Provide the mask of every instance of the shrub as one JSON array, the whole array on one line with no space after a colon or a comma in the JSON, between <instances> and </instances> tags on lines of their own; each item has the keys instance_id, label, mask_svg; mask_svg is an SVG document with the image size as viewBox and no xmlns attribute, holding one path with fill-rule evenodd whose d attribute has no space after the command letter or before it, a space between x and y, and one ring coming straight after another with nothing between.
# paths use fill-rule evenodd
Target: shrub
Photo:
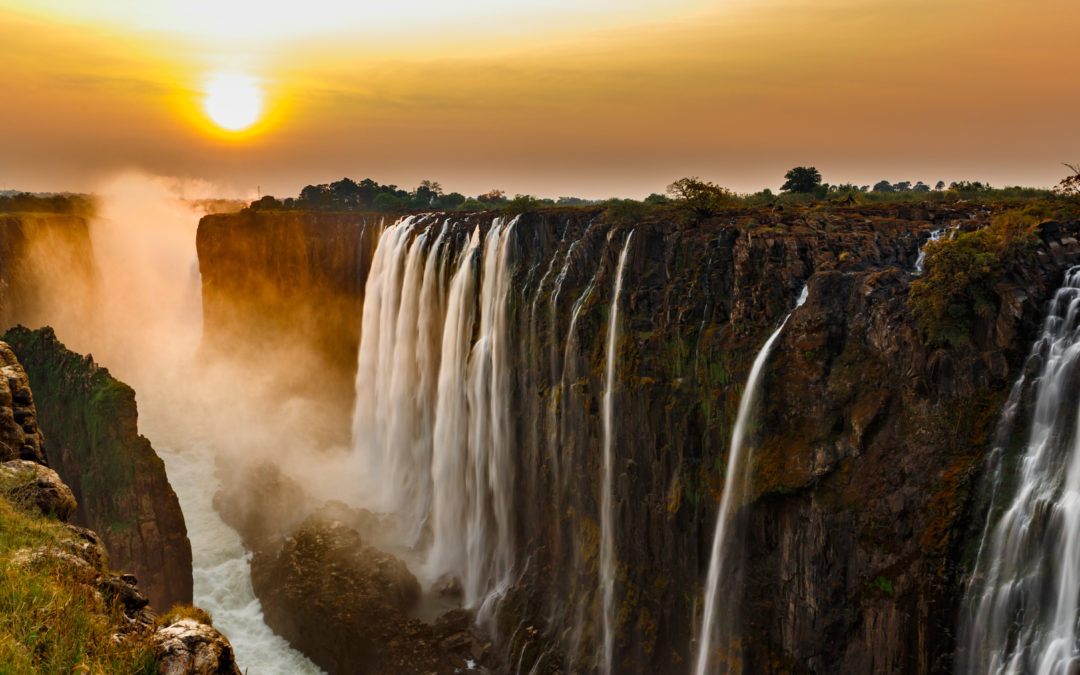
<instances>
[{"instance_id":1,"label":"shrub","mask_svg":"<svg viewBox=\"0 0 1080 675\"><path fill-rule=\"evenodd\" d=\"M923 337L928 342L943 342L955 345L969 344L976 316L991 316L997 311L999 302L993 287L1000 278L1013 272L1030 254L1037 243L1035 219L1012 210L995 217L987 228L959 235L954 239L944 239L927 244L924 276L912 283L908 303L919 322Z\"/></svg>"},{"instance_id":2,"label":"shrub","mask_svg":"<svg viewBox=\"0 0 1080 675\"><path fill-rule=\"evenodd\" d=\"M698 218L704 218L716 215L736 204L735 196L730 190L707 181L703 181L694 176L677 180L667 187L667 191L672 197L676 207L685 212Z\"/></svg>"},{"instance_id":3,"label":"shrub","mask_svg":"<svg viewBox=\"0 0 1080 675\"><path fill-rule=\"evenodd\" d=\"M613 223L623 225L628 225L638 223L647 213L649 209L647 205L641 202L630 199L612 199L605 203L606 207L604 214L607 221Z\"/></svg>"},{"instance_id":4,"label":"shrub","mask_svg":"<svg viewBox=\"0 0 1080 675\"><path fill-rule=\"evenodd\" d=\"M168 611L159 617L158 625L165 626L169 625L183 619L191 619L207 625L212 625L212 617L208 612L200 608L190 605L176 603Z\"/></svg>"}]
</instances>

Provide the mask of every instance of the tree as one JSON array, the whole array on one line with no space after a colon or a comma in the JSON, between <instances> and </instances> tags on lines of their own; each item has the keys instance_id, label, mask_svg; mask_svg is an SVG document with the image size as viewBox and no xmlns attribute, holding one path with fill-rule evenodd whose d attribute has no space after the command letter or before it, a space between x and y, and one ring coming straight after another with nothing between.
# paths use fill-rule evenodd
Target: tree
<instances>
[{"instance_id":1,"label":"tree","mask_svg":"<svg viewBox=\"0 0 1080 675\"><path fill-rule=\"evenodd\" d=\"M822 184L822 177L819 171L813 167L795 167L787 172L785 175L786 182L780 188L782 192L803 193L812 193Z\"/></svg>"},{"instance_id":2,"label":"tree","mask_svg":"<svg viewBox=\"0 0 1080 675\"><path fill-rule=\"evenodd\" d=\"M1064 165L1073 173L1061 180L1054 190L1057 194L1068 197L1076 197L1080 196L1080 166L1065 163Z\"/></svg>"},{"instance_id":3,"label":"tree","mask_svg":"<svg viewBox=\"0 0 1080 675\"><path fill-rule=\"evenodd\" d=\"M935 191L941 191L945 189L946 185L944 181L940 180L936 183L936 184L934 188Z\"/></svg>"},{"instance_id":4,"label":"tree","mask_svg":"<svg viewBox=\"0 0 1080 675\"><path fill-rule=\"evenodd\" d=\"M647 204L667 204L670 200L664 195L657 193L652 193L643 200Z\"/></svg>"},{"instance_id":5,"label":"tree","mask_svg":"<svg viewBox=\"0 0 1080 675\"><path fill-rule=\"evenodd\" d=\"M499 189L492 189L491 191L478 195L477 200L490 203L499 203L507 200L506 199L504 191Z\"/></svg>"},{"instance_id":6,"label":"tree","mask_svg":"<svg viewBox=\"0 0 1080 675\"><path fill-rule=\"evenodd\" d=\"M881 180L873 186L872 190L875 192L886 193L890 193L895 192L895 190L891 183L885 180Z\"/></svg>"},{"instance_id":7,"label":"tree","mask_svg":"<svg viewBox=\"0 0 1080 675\"><path fill-rule=\"evenodd\" d=\"M283 205L281 202L270 195L265 195L260 199L249 204L252 211L268 210L278 210L282 209Z\"/></svg>"},{"instance_id":8,"label":"tree","mask_svg":"<svg viewBox=\"0 0 1080 675\"><path fill-rule=\"evenodd\" d=\"M733 194L727 189L707 181L703 181L696 177L688 177L677 180L667 187L667 193L671 195L677 206L699 218L703 218L713 216L732 205L734 201Z\"/></svg>"},{"instance_id":9,"label":"tree","mask_svg":"<svg viewBox=\"0 0 1080 675\"><path fill-rule=\"evenodd\" d=\"M902 181L893 185L894 191L899 192L907 192L911 191L912 187L910 181Z\"/></svg>"},{"instance_id":10,"label":"tree","mask_svg":"<svg viewBox=\"0 0 1080 675\"><path fill-rule=\"evenodd\" d=\"M917 193L926 193L930 192L931 188L922 181L920 179L911 190Z\"/></svg>"}]
</instances>

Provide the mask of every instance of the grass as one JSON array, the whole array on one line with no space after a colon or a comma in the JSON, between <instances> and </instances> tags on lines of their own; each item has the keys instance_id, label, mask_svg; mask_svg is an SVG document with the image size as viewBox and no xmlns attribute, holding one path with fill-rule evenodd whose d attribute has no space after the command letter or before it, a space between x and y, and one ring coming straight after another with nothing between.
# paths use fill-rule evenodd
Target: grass
<instances>
[{"instance_id":1,"label":"grass","mask_svg":"<svg viewBox=\"0 0 1080 675\"><path fill-rule=\"evenodd\" d=\"M119 641L111 638L126 624L121 605L95 590L94 579L100 572L89 566L78 566L59 557L47 556L28 562L13 559L19 551L40 549L63 550L72 533L63 524L13 504L6 496L28 478L18 475L0 479L0 675L90 673L157 673L157 664L148 641L135 634Z\"/></svg>"}]
</instances>

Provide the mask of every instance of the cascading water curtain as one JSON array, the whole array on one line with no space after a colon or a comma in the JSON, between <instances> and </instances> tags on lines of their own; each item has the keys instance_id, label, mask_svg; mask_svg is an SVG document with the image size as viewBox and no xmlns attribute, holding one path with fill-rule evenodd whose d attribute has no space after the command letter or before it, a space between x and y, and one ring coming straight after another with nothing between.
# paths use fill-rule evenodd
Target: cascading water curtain
<instances>
[{"instance_id":1,"label":"cascading water curtain","mask_svg":"<svg viewBox=\"0 0 1080 675\"><path fill-rule=\"evenodd\" d=\"M480 227L435 215L403 218L382 232L367 280L359 353L352 443L364 494L371 505L398 518L404 544L428 552L424 574L429 580L448 575L461 580L466 606L480 608L483 616L508 582L513 565L512 490L514 480L510 428L509 314L510 246L516 222L496 219L483 235Z\"/></svg>"},{"instance_id":2,"label":"cascading water curtain","mask_svg":"<svg viewBox=\"0 0 1080 675\"><path fill-rule=\"evenodd\" d=\"M1080 577L1080 428L1077 422L1080 391L1076 385L1080 358L1080 268L1072 268L1050 304L1040 336L1029 356L1026 372L1037 372L1027 396L1019 399L1026 382L1019 380L1006 410L992 459L1002 464L992 474L992 493L1006 500L990 507L987 535L980 548L975 571L965 599L957 666L958 673L1063 675L1080 671L1078 640ZM1023 424L1016 429L1027 434L1019 453L1009 453L1012 426L1018 421ZM1018 400L1029 404L1018 420L1014 420Z\"/></svg>"}]
</instances>

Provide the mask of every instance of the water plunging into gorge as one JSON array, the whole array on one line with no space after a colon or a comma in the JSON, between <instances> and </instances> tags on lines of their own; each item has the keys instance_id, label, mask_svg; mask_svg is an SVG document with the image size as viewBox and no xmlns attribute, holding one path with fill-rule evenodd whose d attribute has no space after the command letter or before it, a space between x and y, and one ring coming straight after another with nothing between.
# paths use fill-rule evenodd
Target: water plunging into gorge
<instances>
[{"instance_id":1,"label":"water plunging into gorge","mask_svg":"<svg viewBox=\"0 0 1080 675\"><path fill-rule=\"evenodd\" d=\"M605 387L603 397L603 465L601 513L600 584L602 589L603 609L603 646L601 670L606 673L611 672L613 662L615 621L614 611L615 559L613 490L613 437L615 369L619 328L619 301L627 257L633 233L631 232L627 237L620 255L610 307L605 364Z\"/></svg>"},{"instance_id":2,"label":"water plunging into gorge","mask_svg":"<svg viewBox=\"0 0 1080 675\"><path fill-rule=\"evenodd\" d=\"M366 289L357 377L357 402L353 428L354 448L362 473L370 482L365 489L375 508L397 516L408 546L429 550L424 571L430 581L444 575L461 581L466 606L481 606L504 588L513 563L511 497L513 474L507 363L509 267L508 246L516 221L497 220L484 235L474 228L457 254L450 244L451 223L434 216L407 217L388 227L379 240Z\"/></svg>"},{"instance_id":3,"label":"water plunging into gorge","mask_svg":"<svg viewBox=\"0 0 1080 675\"><path fill-rule=\"evenodd\" d=\"M750 456L743 457L745 441L758 388L763 378L764 368L773 346L791 316L790 311L778 327L770 336L759 351L753 363L740 401L737 415L730 442L723 489L711 551L705 589L705 603L694 668L695 675L703 675L709 671L713 639L718 611L718 595L721 578L725 570L731 536L730 527L734 511L739 506L749 479ZM796 303L796 309L804 304L808 295L808 288L804 287Z\"/></svg>"},{"instance_id":4,"label":"water plunging into gorge","mask_svg":"<svg viewBox=\"0 0 1080 675\"><path fill-rule=\"evenodd\" d=\"M967 593L957 671L963 673L1066 675L1080 666L1078 589L1080 585L1080 430L1076 381L1080 359L1080 268L1072 268L1050 304L1041 333L1028 358L1026 371L1032 378L1025 393L1026 378L1019 379L1000 423L997 446L989 457L997 466L991 471L993 495L1008 499L1001 504L991 504L986 539L981 543L973 579ZM1017 451L1013 432L1026 433Z\"/></svg>"}]
</instances>

